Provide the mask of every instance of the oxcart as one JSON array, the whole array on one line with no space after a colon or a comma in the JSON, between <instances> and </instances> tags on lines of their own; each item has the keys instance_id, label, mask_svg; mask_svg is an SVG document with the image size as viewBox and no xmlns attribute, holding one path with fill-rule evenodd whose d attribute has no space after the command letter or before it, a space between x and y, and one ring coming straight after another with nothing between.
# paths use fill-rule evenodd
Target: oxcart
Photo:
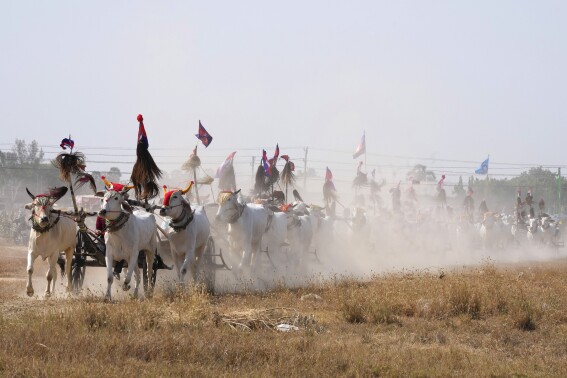
<instances>
[{"instance_id":1,"label":"oxcart","mask_svg":"<svg viewBox=\"0 0 567 378\"><path fill-rule=\"evenodd\" d=\"M88 227L86 223L86 218L97 216L98 212L89 212L80 207L78 212L57 210L52 211L71 218L78 224L77 237L77 242L71 263L72 287L75 292L83 288L87 267L106 267L105 256L106 248L103 235ZM217 270L229 270L233 268L224 260L222 248L217 249L214 232L207 241L207 247L199 265L199 278L209 292L214 294ZM151 277L148 277L145 254L142 250L138 257L138 266L143 272L143 286L146 293L150 286L155 286L158 270L162 269L171 270L172 266L165 263L164 258L170 257L171 249L166 231L159 226L156 236L158 240L158 248L152 269ZM128 268L125 260L114 263L114 275L118 279L123 268ZM160 207L144 204L134 200L127 200L131 205L141 207L151 212ZM63 272L65 264L64 256L60 256L58 262Z\"/></svg>"},{"instance_id":2,"label":"oxcart","mask_svg":"<svg viewBox=\"0 0 567 378\"><path fill-rule=\"evenodd\" d=\"M78 226L77 235L77 242L71 263L72 285L73 290L78 291L83 287L87 267L106 267L105 256L106 248L103 235L96 232L89 228L86 224L86 218L96 216L98 212L89 212L80 207L77 213L71 212L63 212L60 210L52 210L70 217L76 221ZM138 266L142 269L144 290L147 292L149 285L155 285L158 269L166 269L170 270L172 268L165 264L159 254L157 254L153 264L151 277L148 277L148 272L146 265L145 253L141 251L138 257ZM119 278L122 268L127 267L126 261L114 262L114 271L115 277ZM160 244L168 243L166 235L156 235L160 240ZM65 263L64 259L60 256L59 263L63 271ZM137 202L131 205L140 205ZM152 210L150 207L146 210Z\"/></svg>"}]
</instances>

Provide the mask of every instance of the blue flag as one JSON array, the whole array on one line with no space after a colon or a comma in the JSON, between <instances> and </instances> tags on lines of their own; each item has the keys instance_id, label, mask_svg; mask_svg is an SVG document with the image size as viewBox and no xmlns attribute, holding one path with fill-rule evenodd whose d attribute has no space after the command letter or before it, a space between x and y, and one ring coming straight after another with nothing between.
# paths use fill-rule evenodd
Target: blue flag
<instances>
[{"instance_id":1,"label":"blue flag","mask_svg":"<svg viewBox=\"0 0 567 378\"><path fill-rule=\"evenodd\" d=\"M213 138L207 131L203 126L199 119L199 127L198 134L194 135L202 142L205 147L208 147L211 142L212 142Z\"/></svg>"},{"instance_id":2,"label":"blue flag","mask_svg":"<svg viewBox=\"0 0 567 378\"><path fill-rule=\"evenodd\" d=\"M488 158L482 162L479 168L475 170L476 175L477 174L484 175L488 174L489 162L489 158Z\"/></svg>"}]
</instances>

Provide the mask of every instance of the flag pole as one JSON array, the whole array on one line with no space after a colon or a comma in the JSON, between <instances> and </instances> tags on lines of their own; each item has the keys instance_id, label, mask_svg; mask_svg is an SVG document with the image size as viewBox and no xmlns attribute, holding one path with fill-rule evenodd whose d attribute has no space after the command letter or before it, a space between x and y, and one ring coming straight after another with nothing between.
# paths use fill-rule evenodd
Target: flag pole
<instances>
[{"instance_id":1,"label":"flag pole","mask_svg":"<svg viewBox=\"0 0 567 378\"><path fill-rule=\"evenodd\" d=\"M367 158L367 151L366 144L365 133L365 129L363 132L364 137L365 149L365 168L368 174Z\"/></svg>"}]
</instances>

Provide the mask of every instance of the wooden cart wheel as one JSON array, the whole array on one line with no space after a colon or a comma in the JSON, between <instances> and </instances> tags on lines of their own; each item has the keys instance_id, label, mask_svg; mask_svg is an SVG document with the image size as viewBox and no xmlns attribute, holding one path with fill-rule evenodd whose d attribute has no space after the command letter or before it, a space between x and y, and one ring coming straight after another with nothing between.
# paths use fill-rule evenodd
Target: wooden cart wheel
<instances>
[{"instance_id":1,"label":"wooden cart wheel","mask_svg":"<svg viewBox=\"0 0 567 378\"><path fill-rule=\"evenodd\" d=\"M72 287L73 291L77 292L81 290L83 286L85 275L86 270L85 259L80 255L74 257L72 261L71 271L72 279Z\"/></svg>"},{"instance_id":2,"label":"wooden cart wheel","mask_svg":"<svg viewBox=\"0 0 567 378\"><path fill-rule=\"evenodd\" d=\"M201 275L206 289L210 294L214 294L215 290L216 272L214 257L216 251L215 246L214 239L210 236L207 241L207 245L203 254L202 260L200 264Z\"/></svg>"}]
</instances>

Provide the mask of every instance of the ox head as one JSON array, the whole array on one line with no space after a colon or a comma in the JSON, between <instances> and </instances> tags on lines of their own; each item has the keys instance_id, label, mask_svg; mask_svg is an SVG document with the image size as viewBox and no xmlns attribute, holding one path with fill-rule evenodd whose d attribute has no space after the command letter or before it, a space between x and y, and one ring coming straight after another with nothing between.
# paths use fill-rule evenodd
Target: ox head
<instances>
[{"instance_id":1,"label":"ox head","mask_svg":"<svg viewBox=\"0 0 567 378\"><path fill-rule=\"evenodd\" d=\"M98 215L105 219L109 220L113 220L119 217L122 212L132 212L132 207L127 203L128 197L128 191L134 187L132 186L125 186L119 191L113 189L107 190L103 197L101 208Z\"/></svg>"},{"instance_id":2,"label":"ox head","mask_svg":"<svg viewBox=\"0 0 567 378\"><path fill-rule=\"evenodd\" d=\"M173 219L176 219L182 216L183 206L190 206L183 196L190 191L194 183L192 180L185 189L181 189L168 191L166 186L164 186L164 198L162 206L159 213L161 217L167 216Z\"/></svg>"},{"instance_id":3,"label":"ox head","mask_svg":"<svg viewBox=\"0 0 567 378\"><path fill-rule=\"evenodd\" d=\"M241 190L240 189L234 192L230 191L224 191L220 193L219 192L218 201L219 206L216 215L216 219L222 222L233 223L240 216L241 210L242 205L238 202L238 196Z\"/></svg>"},{"instance_id":4,"label":"ox head","mask_svg":"<svg viewBox=\"0 0 567 378\"><path fill-rule=\"evenodd\" d=\"M65 195L68 189L67 187L57 187L49 190L49 193L41 194L36 196L31 193L27 187L26 191L33 201L25 205L25 209L32 210L32 216L33 220L39 227L43 228L48 226L50 213L55 202L56 202Z\"/></svg>"}]
</instances>

